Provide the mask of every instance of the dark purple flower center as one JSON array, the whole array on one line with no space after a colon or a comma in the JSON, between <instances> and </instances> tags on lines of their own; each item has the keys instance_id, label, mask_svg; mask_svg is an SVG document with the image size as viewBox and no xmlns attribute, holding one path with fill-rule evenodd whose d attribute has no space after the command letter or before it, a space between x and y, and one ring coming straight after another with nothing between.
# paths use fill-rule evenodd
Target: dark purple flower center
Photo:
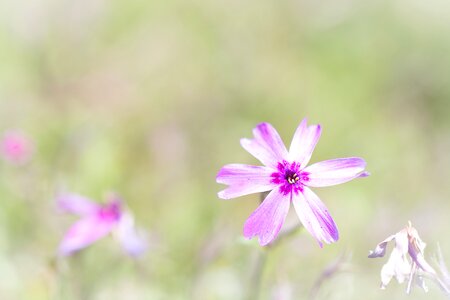
<instances>
[{"instance_id":1,"label":"dark purple flower center","mask_svg":"<svg viewBox=\"0 0 450 300\"><path fill-rule=\"evenodd\" d=\"M304 183L310 180L308 177L309 173L303 172L300 168L300 164L296 162L290 163L284 160L284 161L278 163L277 167L277 171L271 174L272 179L271 182L279 185L279 189L281 194L285 195L289 194L293 192L296 194L303 191Z\"/></svg>"},{"instance_id":2,"label":"dark purple flower center","mask_svg":"<svg viewBox=\"0 0 450 300\"><path fill-rule=\"evenodd\" d=\"M300 180L300 179L297 173L290 170L288 170L285 175L285 179L286 179L288 183L293 184L294 184Z\"/></svg>"},{"instance_id":3,"label":"dark purple flower center","mask_svg":"<svg viewBox=\"0 0 450 300\"><path fill-rule=\"evenodd\" d=\"M107 204L100 208L98 212L99 217L104 220L107 221L117 221L120 219L122 212L121 203L116 201Z\"/></svg>"}]
</instances>

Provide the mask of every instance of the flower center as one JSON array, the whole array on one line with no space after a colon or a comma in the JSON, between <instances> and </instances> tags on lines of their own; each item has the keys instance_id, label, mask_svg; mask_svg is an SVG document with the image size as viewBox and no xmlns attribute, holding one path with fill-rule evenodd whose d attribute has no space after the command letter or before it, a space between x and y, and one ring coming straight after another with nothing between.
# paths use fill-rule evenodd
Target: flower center
<instances>
[{"instance_id":1,"label":"flower center","mask_svg":"<svg viewBox=\"0 0 450 300\"><path fill-rule=\"evenodd\" d=\"M285 178L289 184L294 184L300 180L300 179L297 173L290 170L288 170L285 175Z\"/></svg>"},{"instance_id":2,"label":"flower center","mask_svg":"<svg viewBox=\"0 0 450 300\"><path fill-rule=\"evenodd\" d=\"M296 162L290 163L286 161L278 162L277 168L277 172L271 174L272 179L271 182L279 185L279 190L281 194L285 195L289 194L293 192L296 194L303 191L304 183L309 180L307 172L303 172L300 168L300 164Z\"/></svg>"},{"instance_id":3,"label":"flower center","mask_svg":"<svg viewBox=\"0 0 450 300\"><path fill-rule=\"evenodd\" d=\"M116 221L120 219L122 213L121 204L118 202L114 201L114 202L109 203L100 208L98 212L100 218L106 221Z\"/></svg>"}]
</instances>

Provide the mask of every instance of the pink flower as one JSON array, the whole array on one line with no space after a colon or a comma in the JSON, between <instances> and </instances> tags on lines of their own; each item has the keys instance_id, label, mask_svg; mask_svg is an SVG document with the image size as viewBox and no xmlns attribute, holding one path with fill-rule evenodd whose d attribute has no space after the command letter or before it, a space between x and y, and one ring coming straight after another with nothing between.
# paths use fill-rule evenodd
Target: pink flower
<instances>
[{"instance_id":1,"label":"pink flower","mask_svg":"<svg viewBox=\"0 0 450 300\"><path fill-rule=\"evenodd\" d=\"M62 194L57 198L58 206L63 211L81 216L81 219L74 224L70 228L66 233L59 247L59 254L63 256L70 255L88 246L114 231L123 247L127 253L133 256L138 256L144 253L147 248L147 243L143 233L135 228L132 215L128 212L124 211L122 201L114 196L110 197L106 203L102 205L96 203L85 197L75 194Z\"/></svg>"},{"instance_id":2,"label":"pink flower","mask_svg":"<svg viewBox=\"0 0 450 300\"><path fill-rule=\"evenodd\" d=\"M388 261L382 268L381 273L381 287L383 290L394 276L400 284L407 280L408 282L406 292L410 294L412 283L417 273L417 283L426 291L428 290L423 280L422 274L430 275L432 278L436 278L437 273L435 271L425 260L424 255L424 250L426 245L420 238L416 229L409 222L408 226L397 233L390 236L377 245L376 249L369 252L369 258L382 257L385 255L386 251L387 243L393 240L395 241L395 246L392 251Z\"/></svg>"},{"instance_id":3,"label":"pink flower","mask_svg":"<svg viewBox=\"0 0 450 300\"><path fill-rule=\"evenodd\" d=\"M24 164L30 160L34 151L34 146L32 141L26 135L19 131L14 130L10 130L5 132L3 138L1 142L1 151L2 155L6 160L15 164Z\"/></svg>"},{"instance_id":4,"label":"pink flower","mask_svg":"<svg viewBox=\"0 0 450 300\"><path fill-rule=\"evenodd\" d=\"M219 172L216 179L218 183L222 183L230 186L217 194L223 200L254 193L271 191L257 209L250 215L244 226L244 236L249 239L255 236L259 236L259 243L263 246L268 244L276 238L286 217L291 203L304 227L313 235L322 247L322 242L331 243L338 240L338 231L334 221L326 207L319 198L309 187L319 187L335 185L346 182L358 177L368 176L368 173L364 171L366 163L363 159L355 157L334 159L316 163L307 167L310 158L321 133L320 125L307 126L307 122L304 118L295 133L288 152L276 130L269 123L261 123L253 131L254 139L241 139L241 146L265 165L263 166L255 166L239 164L233 164L225 165Z\"/></svg>"}]
</instances>

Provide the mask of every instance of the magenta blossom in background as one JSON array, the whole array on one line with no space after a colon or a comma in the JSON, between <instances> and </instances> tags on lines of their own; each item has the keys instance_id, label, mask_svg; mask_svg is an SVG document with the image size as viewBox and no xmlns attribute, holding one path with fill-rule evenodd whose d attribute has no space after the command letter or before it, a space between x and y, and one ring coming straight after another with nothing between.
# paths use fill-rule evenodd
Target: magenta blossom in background
<instances>
[{"instance_id":1,"label":"magenta blossom in background","mask_svg":"<svg viewBox=\"0 0 450 300\"><path fill-rule=\"evenodd\" d=\"M125 211L121 200L115 196L111 196L105 204L98 204L85 197L75 194L62 194L57 199L58 206L63 211L81 216L81 219L71 226L65 235L59 247L59 254L65 256L70 255L90 245L96 241L107 235L111 232L115 233L126 252L130 255L134 256L138 256L144 253L147 248L147 242L142 231L138 230L134 227L134 222L131 213Z\"/></svg>"},{"instance_id":2,"label":"magenta blossom in background","mask_svg":"<svg viewBox=\"0 0 450 300\"><path fill-rule=\"evenodd\" d=\"M313 235L322 247L322 242L331 243L338 240L338 230L333 219L325 206L319 198L309 187L319 187L335 185L346 182L358 177L368 176L368 173L364 171L366 164L363 159L355 157L334 159L316 163L307 167L310 158L321 133L320 125L307 126L307 122L305 118L299 126L296 131L288 151L276 130L269 123L261 123L253 131L254 139L241 139L241 146L265 165L257 166L238 164L225 165L217 174L217 182L230 186L217 194L223 200L254 193L270 191L260 206L250 215L244 226L244 236L249 239L255 236L259 236L259 243L263 246L268 244L276 238L287 215L291 202L304 227Z\"/></svg>"},{"instance_id":3,"label":"magenta blossom in background","mask_svg":"<svg viewBox=\"0 0 450 300\"><path fill-rule=\"evenodd\" d=\"M17 130L9 130L4 133L3 138L1 142L1 153L4 159L15 164L24 164L30 160L34 152L34 145L31 139L21 132Z\"/></svg>"}]
</instances>

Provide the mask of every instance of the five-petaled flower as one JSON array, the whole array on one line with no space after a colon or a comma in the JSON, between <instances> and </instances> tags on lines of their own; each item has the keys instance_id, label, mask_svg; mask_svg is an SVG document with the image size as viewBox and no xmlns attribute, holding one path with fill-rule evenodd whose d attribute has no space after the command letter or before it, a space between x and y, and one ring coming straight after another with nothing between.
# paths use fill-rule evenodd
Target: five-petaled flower
<instances>
[{"instance_id":1,"label":"five-petaled flower","mask_svg":"<svg viewBox=\"0 0 450 300\"><path fill-rule=\"evenodd\" d=\"M132 256L138 256L144 253L147 248L147 241L142 231L134 227L134 222L133 217L129 211L124 210L122 202L116 195L110 195L106 204L98 204L85 197L75 194L61 194L57 199L58 207L63 211L81 216L82 218L70 227L60 244L58 251L60 255L65 256L70 255L88 246L112 232L116 233L119 240L125 251Z\"/></svg>"},{"instance_id":2,"label":"five-petaled flower","mask_svg":"<svg viewBox=\"0 0 450 300\"><path fill-rule=\"evenodd\" d=\"M319 187L335 185L346 182L358 177L363 177L369 174L364 171L366 164L363 159L356 157L332 159L307 166L321 133L320 125L307 126L307 122L305 118L299 126L296 131L288 151L276 130L269 123L260 123L253 131L254 139L241 139L241 146L265 165L263 166L255 166L240 164L232 164L226 165L217 173L216 181L230 186L217 195L224 200L254 193L271 191L257 209L250 215L244 226L244 236L249 239L255 236L259 236L259 243L263 246L268 244L276 238L286 217L291 203L304 227L314 236L322 248L322 242L329 243L337 241L339 236L337 228L333 219L325 206L316 194L311 191L308 187Z\"/></svg>"},{"instance_id":3,"label":"five-petaled flower","mask_svg":"<svg viewBox=\"0 0 450 300\"><path fill-rule=\"evenodd\" d=\"M408 281L406 292L410 294L412 283L417 273L417 282L426 292L427 290L422 274L426 274L434 278L436 277L437 273L424 258L424 250L426 245L420 238L416 229L409 222L407 227L395 234L390 236L377 245L376 249L369 252L369 258L382 257L385 255L388 242L395 240L395 246L392 251L388 261L382 268L381 273L381 287L383 290L394 276L400 284L406 280Z\"/></svg>"}]
</instances>

